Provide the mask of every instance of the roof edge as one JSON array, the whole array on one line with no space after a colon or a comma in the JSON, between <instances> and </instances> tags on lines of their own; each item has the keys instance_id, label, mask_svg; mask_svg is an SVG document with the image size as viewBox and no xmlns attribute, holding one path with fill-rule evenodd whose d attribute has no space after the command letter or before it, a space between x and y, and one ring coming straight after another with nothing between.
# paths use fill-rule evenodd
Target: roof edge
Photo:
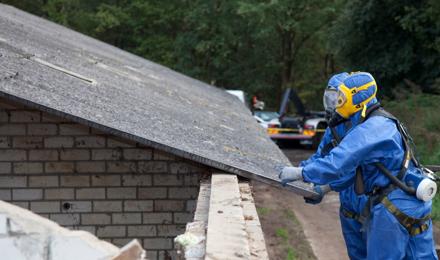
<instances>
[{"instance_id":1,"label":"roof edge","mask_svg":"<svg viewBox=\"0 0 440 260\"><path fill-rule=\"evenodd\" d=\"M70 120L74 122L88 126L109 134L145 145L186 159L191 160L209 167L216 168L216 169L238 175L249 179L253 179L274 186L282 187L281 183L277 180L270 178L266 178L240 168L224 164L214 160L170 146L166 145L144 138L118 130L71 114L45 106L11 94L1 91L0 92L0 97L8 99L22 104L26 106L40 110L44 112ZM319 195L303 183L295 182L284 187L302 196L309 197Z\"/></svg>"}]
</instances>

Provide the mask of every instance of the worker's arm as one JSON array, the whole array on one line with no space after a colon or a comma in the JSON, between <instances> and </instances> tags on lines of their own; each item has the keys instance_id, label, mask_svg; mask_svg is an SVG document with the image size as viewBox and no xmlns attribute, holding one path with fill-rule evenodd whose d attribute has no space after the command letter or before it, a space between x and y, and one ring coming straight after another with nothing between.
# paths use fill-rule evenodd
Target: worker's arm
<instances>
[{"instance_id":1,"label":"worker's arm","mask_svg":"<svg viewBox=\"0 0 440 260\"><path fill-rule=\"evenodd\" d=\"M356 168L361 164L366 164L379 161L381 159L394 156L388 152L396 148L396 146L401 147L401 143L396 143L395 135L399 133L393 121L382 117L374 117L369 119L365 122L355 127L351 132L347 134L338 146L333 149L327 156L317 159L311 163L307 164L303 169L303 177L304 181L313 183L317 185L322 185L329 184L333 190L339 191L345 189L353 183Z\"/></svg>"},{"instance_id":2,"label":"worker's arm","mask_svg":"<svg viewBox=\"0 0 440 260\"><path fill-rule=\"evenodd\" d=\"M299 166L302 167L314 161L319 158L323 157L322 153L322 149L329 143L331 142L332 137L330 129L329 130L328 126L321 140L317 150L313 155L306 160L300 162Z\"/></svg>"}]
</instances>

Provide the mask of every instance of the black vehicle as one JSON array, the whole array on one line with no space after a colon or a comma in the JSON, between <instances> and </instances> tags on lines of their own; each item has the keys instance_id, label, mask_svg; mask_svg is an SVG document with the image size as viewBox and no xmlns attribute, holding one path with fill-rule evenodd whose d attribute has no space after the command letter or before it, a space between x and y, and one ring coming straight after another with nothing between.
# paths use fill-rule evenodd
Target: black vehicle
<instances>
[{"instance_id":1,"label":"black vehicle","mask_svg":"<svg viewBox=\"0 0 440 260\"><path fill-rule=\"evenodd\" d=\"M277 129L269 129L268 132L271 138L281 144L285 144L286 142L294 140L299 141L300 144L310 146L314 148L318 146L326 128L327 124L324 111L307 111L303 103L294 90L289 88L284 93L279 112L279 119L281 126ZM294 103L296 110L296 115L292 116L287 115L290 101Z\"/></svg>"}]
</instances>

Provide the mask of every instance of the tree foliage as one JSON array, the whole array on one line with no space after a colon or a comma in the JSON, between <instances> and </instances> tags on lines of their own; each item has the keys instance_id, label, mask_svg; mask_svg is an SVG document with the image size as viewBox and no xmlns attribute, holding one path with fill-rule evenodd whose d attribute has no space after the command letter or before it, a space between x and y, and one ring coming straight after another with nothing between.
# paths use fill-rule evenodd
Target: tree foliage
<instances>
[{"instance_id":1,"label":"tree foliage","mask_svg":"<svg viewBox=\"0 0 440 260\"><path fill-rule=\"evenodd\" d=\"M289 87L297 88L302 96L314 101L317 89L321 90L334 66L330 66L333 55L326 48L324 32L336 17L340 0L329 1L321 0L233 0L229 1L213 0L182 0L170 1L148 0L49 0L1 0L99 39L212 84L225 88L242 89L252 94L260 93L267 102L275 107L284 88Z\"/></svg>"},{"instance_id":2,"label":"tree foliage","mask_svg":"<svg viewBox=\"0 0 440 260\"><path fill-rule=\"evenodd\" d=\"M413 1L409 0L400 1L396 0L368 0L364 1L357 0L349 2L339 18L332 32L332 42L337 49L340 60L351 70L363 70L371 72L378 80L385 90L390 94L393 87L412 87L417 86L426 92L435 92L435 82L440 76L440 24L439 20L440 14L440 3L436 0Z\"/></svg>"},{"instance_id":3,"label":"tree foliage","mask_svg":"<svg viewBox=\"0 0 440 260\"><path fill-rule=\"evenodd\" d=\"M341 70L352 71L362 70L371 72L378 80L381 87L388 94L402 87L420 88L424 91L433 93L440 90L440 2L436 0L413 1L409 0L328 0L178 0L172 1L150 0L0 0L49 19L196 78L223 88L242 89L251 94L259 93L268 104L275 109L284 88L295 88L310 108L321 108L319 96L331 74Z\"/></svg>"}]
</instances>

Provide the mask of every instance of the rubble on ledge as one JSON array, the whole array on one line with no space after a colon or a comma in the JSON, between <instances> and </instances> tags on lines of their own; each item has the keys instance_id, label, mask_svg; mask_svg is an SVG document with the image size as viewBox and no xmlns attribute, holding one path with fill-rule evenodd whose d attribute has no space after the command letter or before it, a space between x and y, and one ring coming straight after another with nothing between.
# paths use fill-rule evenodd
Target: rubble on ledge
<instances>
[{"instance_id":1,"label":"rubble on ledge","mask_svg":"<svg viewBox=\"0 0 440 260\"><path fill-rule=\"evenodd\" d=\"M92 234L85 231L72 231L62 227L51 221L35 214L29 211L5 202L0 201L0 248L2 259L27 260L53 260L57 259L70 260L145 260L145 252L137 241L133 240L121 249L107 242L100 240Z\"/></svg>"}]
</instances>

